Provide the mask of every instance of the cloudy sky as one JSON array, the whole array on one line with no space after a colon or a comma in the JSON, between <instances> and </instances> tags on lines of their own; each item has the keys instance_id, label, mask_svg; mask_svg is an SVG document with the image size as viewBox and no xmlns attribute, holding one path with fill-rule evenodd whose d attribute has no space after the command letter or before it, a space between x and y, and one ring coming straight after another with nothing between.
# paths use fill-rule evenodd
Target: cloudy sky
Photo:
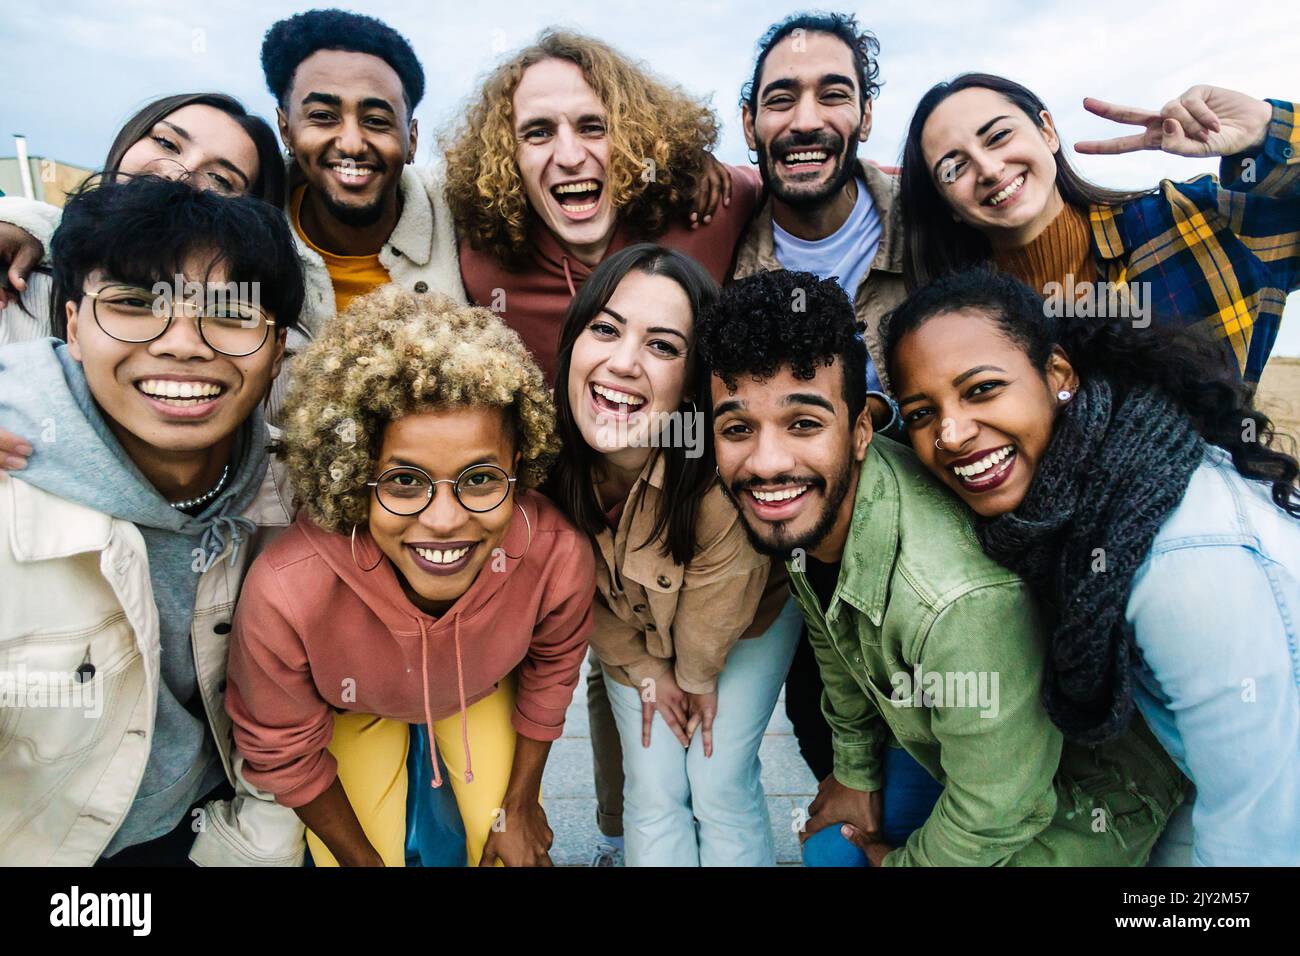
<instances>
[{"instance_id":1,"label":"cloudy sky","mask_svg":"<svg viewBox=\"0 0 1300 956\"><path fill-rule=\"evenodd\" d=\"M1155 109L1195 83L1214 83L1262 97L1300 98L1296 37L1300 35L1300 6L1290 2L1199 0L1047 0L924 0L909 3L847 4L880 39L883 86L866 155L881 162L896 162L911 109L930 84L966 70L1007 74L1038 92L1048 104L1067 143L1125 132L1081 110L1084 95ZM300 0L59 0L55 3L7 4L0 18L0 58L6 78L0 104L0 155L12 155L11 133L25 133L31 153L91 167L98 165L121 122L143 103L161 94L212 88L238 96L252 109L272 118L274 105L263 84L258 57L262 34L275 20L310 7ZM563 25L600 36L698 95L710 97L724 127L719 156L734 163L748 162L735 103L752 67L755 41L769 24L802 7L787 0L420 0L370 0L354 7L384 19L410 38L427 71L427 95L416 114L422 128L421 160L433 159L437 131L459 114L481 76L504 54L528 42L544 25ZM1116 157L1077 157L1082 172L1102 184L1141 188L1164 177L1185 178L1214 169L1216 164L1148 152ZM1300 355L1300 296L1292 296L1277 352Z\"/></svg>"}]
</instances>

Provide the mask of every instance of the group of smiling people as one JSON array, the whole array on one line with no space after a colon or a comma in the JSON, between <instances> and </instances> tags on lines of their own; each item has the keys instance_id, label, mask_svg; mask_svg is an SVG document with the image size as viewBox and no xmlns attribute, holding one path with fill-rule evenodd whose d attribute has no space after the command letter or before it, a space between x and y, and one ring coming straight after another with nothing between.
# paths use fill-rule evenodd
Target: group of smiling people
<instances>
[{"instance_id":1,"label":"group of smiling people","mask_svg":"<svg viewBox=\"0 0 1300 956\"><path fill-rule=\"evenodd\" d=\"M859 159L878 92L877 41L848 14L795 14L765 32L739 105L755 168L716 162L717 119L706 106L595 38L552 30L493 69L443 142L438 169L414 165L425 74L406 39L378 19L318 9L273 24L261 50L280 135L225 94L172 95L127 121L98 175L59 209L21 198L0 198L0 581L0 863L91 865L551 865L541 777L589 655L586 691L598 797L596 865L773 865L775 852L758 748L781 693L819 794L795 820L808 866L1300 864L1300 468L1252 402L1289 292L1300 287L1300 142L1292 104L1199 85L1156 111L1085 100L1088 110L1142 131L1073 148L1222 158L1221 173L1122 194L1082 180L1043 101L1010 79L966 73L925 93L909 126L901 170Z\"/></svg>"}]
</instances>

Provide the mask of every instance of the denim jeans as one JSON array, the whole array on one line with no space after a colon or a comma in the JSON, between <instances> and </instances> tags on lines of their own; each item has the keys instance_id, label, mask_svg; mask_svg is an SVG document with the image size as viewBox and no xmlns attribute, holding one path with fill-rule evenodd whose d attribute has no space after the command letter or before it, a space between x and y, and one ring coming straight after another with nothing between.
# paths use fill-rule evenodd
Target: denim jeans
<instances>
[{"instance_id":1,"label":"denim jeans","mask_svg":"<svg viewBox=\"0 0 1300 956\"><path fill-rule=\"evenodd\" d=\"M639 689L624 685L607 676L605 683L622 743L625 783L623 819L627 866L770 866L775 864L775 850L762 780L759 748L800 635L803 620L795 603L790 599L765 634L736 642L717 681L718 709L713 729L713 754L706 758L698 728L687 749L682 747L657 712L652 719L650 748L641 746L642 709Z\"/></svg>"},{"instance_id":2,"label":"denim jeans","mask_svg":"<svg viewBox=\"0 0 1300 956\"><path fill-rule=\"evenodd\" d=\"M944 788L902 747L886 746L884 756L883 777L884 783L882 837L889 846L896 847L904 844L912 832L924 824ZM811 867L868 867L867 856L842 835L838 823L812 834L804 843L802 850L804 865Z\"/></svg>"}]
</instances>

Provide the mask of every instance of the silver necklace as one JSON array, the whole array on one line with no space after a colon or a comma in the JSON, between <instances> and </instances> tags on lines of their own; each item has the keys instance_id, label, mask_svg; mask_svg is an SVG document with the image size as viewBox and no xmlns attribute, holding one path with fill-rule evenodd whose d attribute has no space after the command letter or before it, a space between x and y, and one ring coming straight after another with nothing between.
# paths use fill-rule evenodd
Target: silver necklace
<instances>
[{"instance_id":1,"label":"silver necklace","mask_svg":"<svg viewBox=\"0 0 1300 956\"><path fill-rule=\"evenodd\" d=\"M180 510L187 511L207 503L217 496L225 486L229 473L229 464L227 463L218 481L209 491L197 497L176 502L170 502L171 507Z\"/></svg>"}]
</instances>

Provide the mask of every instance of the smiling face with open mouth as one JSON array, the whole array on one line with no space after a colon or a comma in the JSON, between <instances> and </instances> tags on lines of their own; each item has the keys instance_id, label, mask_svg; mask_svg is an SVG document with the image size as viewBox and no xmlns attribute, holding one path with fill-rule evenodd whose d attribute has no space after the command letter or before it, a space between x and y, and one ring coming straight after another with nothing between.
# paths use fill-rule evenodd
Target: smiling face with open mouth
<instances>
[{"instance_id":1,"label":"smiling face with open mouth","mask_svg":"<svg viewBox=\"0 0 1300 956\"><path fill-rule=\"evenodd\" d=\"M627 468L638 468L650 454L649 431L663 414L679 412L687 398L688 357L694 336L694 321L689 298L681 286L669 277L632 270L618 284L608 302L575 339L570 356L566 397L572 417L587 444L596 451L619 460Z\"/></svg>"},{"instance_id":2,"label":"smiling face with open mouth","mask_svg":"<svg viewBox=\"0 0 1300 956\"><path fill-rule=\"evenodd\" d=\"M594 89L590 86L577 63L547 58L526 68L512 98L517 149L516 158L531 210L579 260L592 267L602 259L614 232L617 215L605 188L610 156L607 109Z\"/></svg>"},{"instance_id":3,"label":"smiling face with open mouth","mask_svg":"<svg viewBox=\"0 0 1300 956\"><path fill-rule=\"evenodd\" d=\"M265 395L280 365L284 348L284 334L270 335L259 350L243 357L226 356L210 348L199 335L196 319L181 309L162 336L149 342L129 343L110 337L96 320L92 297L85 296L79 304L67 303L69 355L81 363L89 388L120 443L136 462L205 451L229 439ZM226 273L199 256L185 263L185 277L224 284ZM100 291L115 281L99 269L87 277L86 291Z\"/></svg>"},{"instance_id":4,"label":"smiling face with open mouth","mask_svg":"<svg viewBox=\"0 0 1300 956\"><path fill-rule=\"evenodd\" d=\"M825 561L838 560L851 520L857 476L870 439L869 415L864 414L851 428L843 392L843 368L838 359L831 367L820 366L812 379L797 379L787 366L760 383L751 376L740 377L733 393L717 375L711 379L716 456L722 484L739 512L753 546L764 553L788 558L797 548Z\"/></svg>"},{"instance_id":5,"label":"smiling face with open mouth","mask_svg":"<svg viewBox=\"0 0 1300 956\"><path fill-rule=\"evenodd\" d=\"M1042 129L1018 107L1000 93L975 86L952 94L936 106L926 121L921 136L922 151L937 190L960 220L986 234L995 248L1017 248L1036 237L1064 207L1056 182L1056 152L1061 146L1049 116L1044 112Z\"/></svg>"},{"instance_id":6,"label":"smiling face with open mouth","mask_svg":"<svg viewBox=\"0 0 1300 956\"><path fill-rule=\"evenodd\" d=\"M506 536L516 513L513 489L498 506L487 512L473 512L462 506L448 483L435 485L434 498L418 515L396 515L381 505L376 494L371 495L368 525L372 538L397 572L409 599L428 614L441 614L467 591ZM421 469L434 479L456 479L469 465L493 464L513 476L518 464L511 430L504 409L478 406L440 409L406 415L386 425L373 475L404 466Z\"/></svg>"},{"instance_id":7,"label":"smiling face with open mouth","mask_svg":"<svg viewBox=\"0 0 1300 956\"><path fill-rule=\"evenodd\" d=\"M797 38L793 36L781 41L769 52L759 78L756 115L744 104L744 129L750 147L758 152L760 172L767 188L779 200L793 207L817 206L838 193L857 172L857 145L868 137L871 124L871 106L860 101L852 52L842 40L829 34L812 32Z\"/></svg>"},{"instance_id":8,"label":"smiling face with open mouth","mask_svg":"<svg viewBox=\"0 0 1300 956\"><path fill-rule=\"evenodd\" d=\"M1011 340L987 314L969 309L938 314L903 336L896 347L891 368L904 421L918 458L980 516L995 517L1015 510L1025 498L1050 439L1061 404L1060 391L1077 392L1078 378L1061 352L1054 352L1046 370L1035 368L1023 348Z\"/></svg>"},{"instance_id":9,"label":"smiling face with open mouth","mask_svg":"<svg viewBox=\"0 0 1300 956\"><path fill-rule=\"evenodd\" d=\"M375 224L386 212L395 213L402 168L417 148L417 123L409 117L399 76L381 57L340 50L320 50L303 60L296 69L284 109L279 111L281 135L290 146L310 189L304 203L315 206L347 226L362 227Z\"/></svg>"}]
</instances>

